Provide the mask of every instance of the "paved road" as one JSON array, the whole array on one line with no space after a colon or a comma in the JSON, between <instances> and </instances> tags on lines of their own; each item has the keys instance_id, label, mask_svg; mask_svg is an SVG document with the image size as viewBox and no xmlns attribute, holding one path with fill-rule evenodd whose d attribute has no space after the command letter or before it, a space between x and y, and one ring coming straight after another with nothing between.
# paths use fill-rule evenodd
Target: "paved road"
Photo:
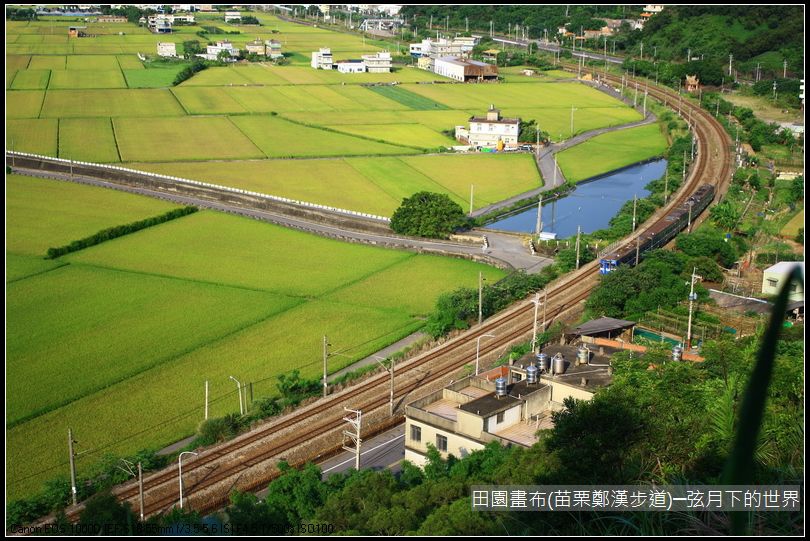
<instances>
[{"instance_id":1,"label":"paved road","mask_svg":"<svg viewBox=\"0 0 810 541\"><path fill-rule=\"evenodd\" d=\"M388 431L364 441L361 446L361 455L360 468L378 470L391 469L393 473L397 473L405 454L405 424L403 423ZM354 452L344 451L338 455L319 464L322 470L322 476L324 480L334 474L346 471L355 467L356 460Z\"/></svg>"}]
</instances>

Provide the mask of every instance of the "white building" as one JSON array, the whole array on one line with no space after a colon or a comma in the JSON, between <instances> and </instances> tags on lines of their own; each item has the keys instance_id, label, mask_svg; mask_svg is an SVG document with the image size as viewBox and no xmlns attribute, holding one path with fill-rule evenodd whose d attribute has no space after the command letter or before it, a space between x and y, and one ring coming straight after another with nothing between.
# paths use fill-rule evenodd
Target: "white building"
<instances>
[{"instance_id":1,"label":"white building","mask_svg":"<svg viewBox=\"0 0 810 541\"><path fill-rule=\"evenodd\" d=\"M454 79L461 82L476 81L490 81L497 80L498 74L498 70L497 66L473 60L467 60L456 57L441 57L436 59L432 63L432 71L436 74ZM425 58L419 58L420 65L424 59Z\"/></svg>"},{"instance_id":2,"label":"white building","mask_svg":"<svg viewBox=\"0 0 810 541\"><path fill-rule=\"evenodd\" d=\"M432 39L425 39L420 43L416 43L410 44L410 51L413 56L418 57L430 56L435 59L436 58L448 56L466 56L471 52L477 39L473 37L456 37L451 40L446 38Z\"/></svg>"},{"instance_id":3,"label":"white building","mask_svg":"<svg viewBox=\"0 0 810 541\"><path fill-rule=\"evenodd\" d=\"M778 295L790 272L797 267L801 270L802 278L804 277L804 262L780 262L766 269L763 274L762 293L765 295L774 296ZM790 287L789 302L804 300L803 280L802 283L792 283Z\"/></svg>"},{"instance_id":4,"label":"white building","mask_svg":"<svg viewBox=\"0 0 810 541\"><path fill-rule=\"evenodd\" d=\"M499 110L492 106L485 117L470 117L469 130L463 126L456 126L455 133L457 140L469 145L490 148L496 148L517 147L520 128L520 119L501 118Z\"/></svg>"},{"instance_id":5,"label":"white building","mask_svg":"<svg viewBox=\"0 0 810 541\"><path fill-rule=\"evenodd\" d=\"M467 377L406 406L405 459L421 466L425 464L428 444L434 445L444 458L451 454L457 457L463 457L493 441L506 445L532 446L538 439L537 431L554 427L551 412L564 408L564 399L590 400L595 392L611 383L612 377L609 367L609 355L598 355L584 348L571 345L555 345L543 349L543 361L532 352L514 362L474 376Z\"/></svg>"},{"instance_id":6,"label":"white building","mask_svg":"<svg viewBox=\"0 0 810 541\"><path fill-rule=\"evenodd\" d=\"M344 61L341 61L336 64L337 70L341 73L361 73L366 72L367 68L366 63L362 60L348 60Z\"/></svg>"},{"instance_id":7,"label":"white building","mask_svg":"<svg viewBox=\"0 0 810 541\"><path fill-rule=\"evenodd\" d=\"M334 63L332 54L330 48L320 48L319 51L312 52L311 67L315 69L324 69L329 70L334 69Z\"/></svg>"},{"instance_id":8,"label":"white building","mask_svg":"<svg viewBox=\"0 0 810 541\"><path fill-rule=\"evenodd\" d=\"M177 57L176 48L176 44L173 42L159 42L157 45L157 54L162 57Z\"/></svg>"},{"instance_id":9,"label":"white building","mask_svg":"<svg viewBox=\"0 0 810 541\"><path fill-rule=\"evenodd\" d=\"M392 60L390 52L386 51L382 51L372 55L361 55L368 72L373 73L390 73L392 66Z\"/></svg>"},{"instance_id":10,"label":"white building","mask_svg":"<svg viewBox=\"0 0 810 541\"><path fill-rule=\"evenodd\" d=\"M219 54L224 51L229 54L229 58L224 60L227 62L235 62L237 57L239 56L239 49L234 48L233 44L227 40L219 41L214 45L210 45L206 47L206 53L195 55L199 57L214 61L219 59Z\"/></svg>"},{"instance_id":11,"label":"white building","mask_svg":"<svg viewBox=\"0 0 810 541\"><path fill-rule=\"evenodd\" d=\"M646 5L644 8L643 12L653 13L657 14L663 11L664 7L663 5Z\"/></svg>"},{"instance_id":12,"label":"white building","mask_svg":"<svg viewBox=\"0 0 810 541\"><path fill-rule=\"evenodd\" d=\"M224 19L226 23L228 22L241 20L241 13L237 11L226 11L224 17Z\"/></svg>"}]
</instances>

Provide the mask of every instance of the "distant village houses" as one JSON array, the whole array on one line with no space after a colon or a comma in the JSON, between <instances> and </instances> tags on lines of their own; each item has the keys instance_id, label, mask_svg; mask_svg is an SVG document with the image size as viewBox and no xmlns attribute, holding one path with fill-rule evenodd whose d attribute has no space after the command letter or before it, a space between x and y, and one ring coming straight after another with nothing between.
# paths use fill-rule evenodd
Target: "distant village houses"
<instances>
[{"instance_id":1,"label":"distant village houses","mask_svg":"<svg viewBox=\"0 0 810 541\"><path fill-rule=\"evenodd\" d=\"M97 23L124 23L129 22L127 18L123 16L106 15L102 15L97 17Z\"/></svg>"},{"instance_id":2,"label":"distant village houses","mask_svg":"<svg viewBox=\"0 0 810 541\"><path fill-rule=\"evenodd\" d=\"M502 118L499 110L491 106L485 117L471 117L469 127L461 126L456 126L455 133L456 139L460 142L471 146L502 150L506 148L513 148L518 146L518 138L520 131L520 118Z\"/></svg>"},{"instance_id":3,"label":"distant village houses","mask_svg":"<svg viewBox=\"0 0 810 541\"><path fill-rule=\"evenodd\" d=\"M319 51L312 52L311 67L315 69L323 69L330 70L335 69L332 53L330 48L320 48Z\"/></svg>"},{"instance_id":4,"label":"distant village houses","mask_svg":"<svg viewBox=\"0 0 810 541\"><path fill-rule=\"evenodd\" d=\"M362 59L355 59L343 60L336 63L333 58L330 48L320 48L319 51L312 52L311 67L315 69L322 69L331 70L335 69L341 73L361 73L365 72L376 73L387 73L391 72L392 66L392 58L390 52L386 51L382 51L374 54L362 55Z\"/></svg>"},{"instance_id":5,"label":"distant village houses","mask_svg":"<svg viewBox=\"0 0 810 541\"><path fill-rule=\"evenodd\" d=\"M497 66L483 62L472 60L466 60L456 57L443 57L435 60L433 72L439 75L454 79L460 82L473 82L496 81L498 77L498 70Z\"/></svg>"},{"instance_id":6,"label":"distant village houses","mask_svg":"<svg viewBox=\"0 0 810 541\"><path fill-rule=\"evenodd\" d=\"M691 93L694 92L698 92L700 89L700 82L697 75L692 76L690 75L686 75L686 81L685 88L686 86L686 91Z\"/></svg>"},{"instance_id":7,"label":"distant village houses","mask_svg":"<svg viewBox=\"0 0 810 541\"><path fill-rule=\"evenodd\" d=\"M159 42L157 45L157 52L158 56L165 57L177 57L176 48L176 44L173 42Z\"/></svg>"},{"instance_id":8,"label":"distant village houses","mask_svg":"<svg viewBox=\"0 0 810 541\"><path fill-rule=\"evenodd\" d=\"M283 57L281 50L281 43L275 40L263 40L257 37L257 39L246 43L246 49L249 54L254 54L267 57L274 59Z\"/></svg>"},{"instance_id":9,"label":"distant village houses","mask_svg":"<svg viewBox=\"0 0 810 541\"><path fill-rule=\"evenodd\" d=\"M226 23L234 21L240 21L242 17L241 13L237 11L226 11L224 16L224 20Z\"/></svg>"},{"instance_id":10,"label":"distant village houses","mask_svg":"<svg viewBox=\"0 0 810 541\"><path fill-rule=\"evenodd\" d=\"M226 62L235 62L239 55L239 49L235 48L231 42L227 40L215 42L215 45L208 45L206 48L206 53L198 54L196 56L213 61L220 60L220 53L227 52L229 56L222 59Z\"/></svg>"}]
</instances>

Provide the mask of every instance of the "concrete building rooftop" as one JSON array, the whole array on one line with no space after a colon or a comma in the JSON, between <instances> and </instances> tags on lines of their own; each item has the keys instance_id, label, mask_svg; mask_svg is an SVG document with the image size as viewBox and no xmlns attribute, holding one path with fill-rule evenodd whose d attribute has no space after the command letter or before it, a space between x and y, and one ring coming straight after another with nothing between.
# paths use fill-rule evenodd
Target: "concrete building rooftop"
<instances>
[{"instance_id":1,"label":"concrete building rooftop","mask_svg":"<svg viewBox=\"0 0 810 541\"><path fill-rule=\"evenodd\" d=\"M539 383L529 385L525 380L515 383L507 387L507 396L499 397L493 392L488 392L484 395L463 405L461 405L459 409L484 417L488 417L492 415L511 408L518 404L522 403L522 399L528 395L541 389L546 385Z\"/></svg>"}]
</instances>

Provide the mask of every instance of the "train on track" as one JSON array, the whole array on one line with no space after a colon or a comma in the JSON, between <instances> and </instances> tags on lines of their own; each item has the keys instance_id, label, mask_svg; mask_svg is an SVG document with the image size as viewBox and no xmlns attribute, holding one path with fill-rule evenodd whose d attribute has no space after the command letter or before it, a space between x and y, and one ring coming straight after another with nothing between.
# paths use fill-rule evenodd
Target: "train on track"
<instances>
[{"instance_id":1,"label":"train on track","mask_svg":"<svg viewBox=\"0 0 810 541\"><path fill-rule=\"evenodd\" d=\"M663 247L679 233L686 228L707 208L714 198L715 186L708 184L703 184L680 205L675 208L648 228L643 234L638 237L637 242L625 246L621 249L600 259L599 274L608 274L622 265L636 265L644 253Z\"/></svg>"}]
</instances>

